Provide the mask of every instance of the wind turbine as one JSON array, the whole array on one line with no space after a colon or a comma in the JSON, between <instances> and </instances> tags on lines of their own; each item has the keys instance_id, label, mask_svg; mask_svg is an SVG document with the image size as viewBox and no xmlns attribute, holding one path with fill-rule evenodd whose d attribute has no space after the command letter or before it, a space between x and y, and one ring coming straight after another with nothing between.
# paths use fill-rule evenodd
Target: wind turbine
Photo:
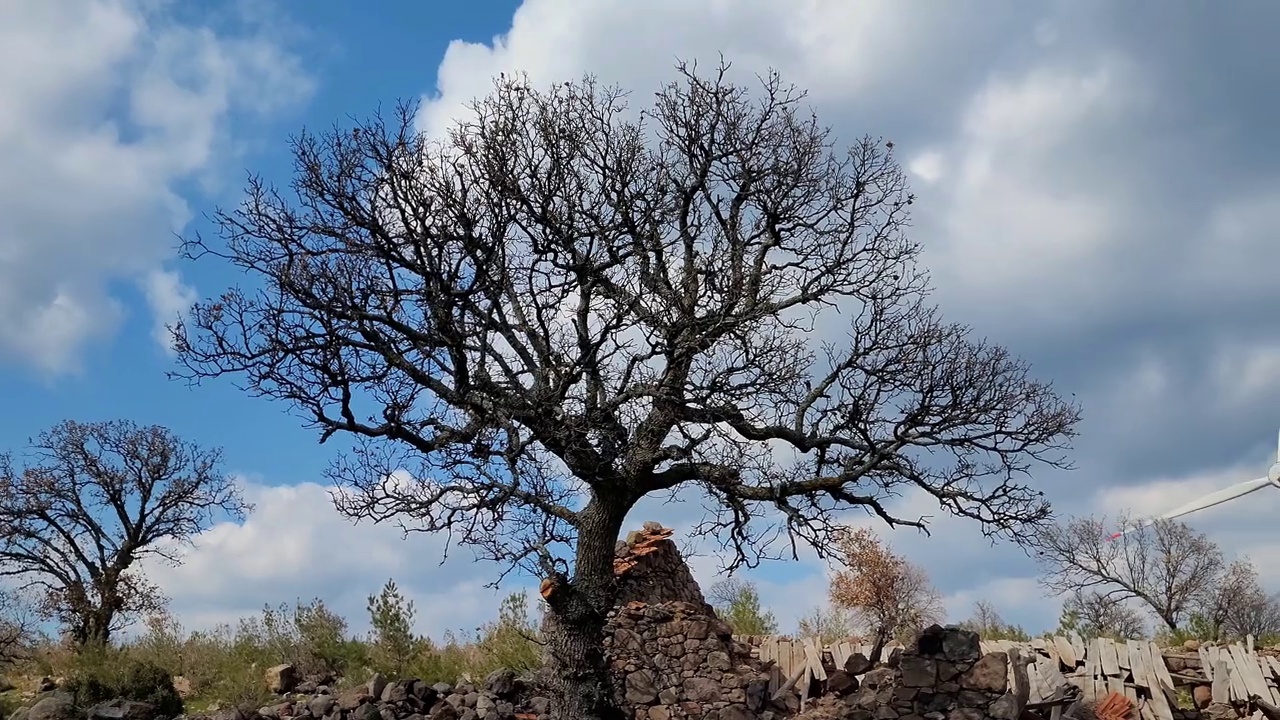
<instances>
[{"instance_id":1,"label":"wind turbine","mask_svg":"<svg viewBox=\"0 0 1280 720\"><path fill-rule=\"evenodd\" d=\"M1270 467L1266 477L1249 480L1206 495L1160 515L1140 521L1121 531L1110 536L1109 540L1114 540L1126 534L1150 525L1160 520L1172 519L1214 506L1238 498L1269 486L1280 489L1280 440L1278 440L1276 460Z\"/></svg>"}]
</instances>

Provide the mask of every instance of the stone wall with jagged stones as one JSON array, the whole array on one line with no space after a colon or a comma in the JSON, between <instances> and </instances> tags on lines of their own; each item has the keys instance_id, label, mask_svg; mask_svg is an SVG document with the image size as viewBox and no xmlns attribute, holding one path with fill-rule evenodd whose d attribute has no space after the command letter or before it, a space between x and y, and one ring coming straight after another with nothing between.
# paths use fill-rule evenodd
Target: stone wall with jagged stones
<instances>
[{"instance_id":1,"label":"stone wall with jagged stones","mask_svg":"<svg viewBox=\"0 0 1280 720\"><path fill-rule=\"evenodd\" d=\"M1003 653L981 655L976 634L952 627L928 629L915 644L875 668L857 654L842 668L828 667L826 682L814 682L806 710L801 714L798 688L772 698L768 692L771 663L754 659L748 647L733 641L730 627L690 603L676 602L657 604L631 603L615 610L609 618L605 643L615 676L615 687L620 699L636 720L774 720L790 717L824 720L1017 720L1025 706L1008 686L1008 657Z\"/></svg>"},{"instance_id":2,"label":"stone wall with jagged stones","mask_svg":"<svg viewBox=\"0 0 1280 720\"><path fill-rule=\"evenodd\" d=\"M844 668L828 673L823 695L798 716L798 720L1016 720L1023 715L1027 698L1014 692L1008 685L1009 657L1004 653L981 654L977 634L951 626L944 628L935 625L925 630L915 643L901 652L894 652L885 664L873 668L860 654L851 657Z\"/></svg>"},{"instance_id":3,"label":"stone wall with jagged stones","mask_svg":"<svg viewBox=\"0 0 1280 720\"><path fill-rule=\"evenodd\" d=\"M1026 706L1026 696L1019 698L1008 685L1009 657L1003 652L982 655L977 634L954 627L943 628L935 625L925 630L916 641L885 665L870 670L858 678L843 670L832 673L827 682L827 697L805 716L814 719L825 717L861 720L1017 720ZM850 660L848 671L857 671L866 667L851 667L862 658L856 656Z\"/></svg>"},{"instance_id":4,"label":"stone wall with jagged stones","mask_svg":"<svg viewBox=\"0 0 1280 720\"><path fill-rule=\"evenodd\" d=\"M629 603L611 613L606 630L605 647L611 661L620 700L631 709L636 720L667 720L690 718L714 718L718 720L753 720L766 710L769 674L758 661L752 660L748 648L733 641L731 628L698 605L679 601L658 604Z\"/></svg>"},{"instance_id":5,"label":"stone wall with jagged stones","mask_svg":"<svg viewBox=\"0 0 1280 720\"><path fill-rule=\"evenodd\" d=\"M626 539L617 544L614 564L618 582L617 607L634 602L657 604L669 602L684 602L697 606L706 614L713 613L675 543L670 539L673 531L653 522L646 522L641 530L629 533Z\"/></svg>"},{"instance_id":6,"label":"stone wall with jagged stones","mask_svg":"<svg viewBox=\"0 0 1280 720\"><path fill-rule=\"evenodd\" d=\"M800 709L799 687L774 699L769 696L770 663L758 661L748 647L733 641L731 628L716 617L671 538L672 531L656 523L649 523L619 544L614 565L619 579L619 600L606 625L605 645L615 676L615 691L636 720L769 720L796 716ZM804 717L864 720L1017 720L1025 705L1007 688L1008 657L1000 652L982 657L977 635L954 627L928 629L916 643L877 668L856 654L846 668L828 667L828 680L806 688L818 698L809 701Z\"/></svg>"}]
</instances>

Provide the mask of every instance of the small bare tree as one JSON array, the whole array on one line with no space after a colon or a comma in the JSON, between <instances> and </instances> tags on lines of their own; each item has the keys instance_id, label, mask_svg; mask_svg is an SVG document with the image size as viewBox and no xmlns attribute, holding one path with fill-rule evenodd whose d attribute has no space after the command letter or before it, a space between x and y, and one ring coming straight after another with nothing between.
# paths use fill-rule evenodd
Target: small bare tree
<instances>
[{"instance_id":1,"label":"small bare tree","mask_svg":"<svg viewBox=\"0 0 1280 720\"><path fill-rule=\"evenodd\" d=\"M1239 559L1232 562L1218 573L1195 597L1192 608L1199 627L1203 629L1206 640L1221 640L1227 624L1231 619L1250 614L1251 606L1256 605L1257 600L1266 596L1260 585L1256 569L1249 559Z\"/></svg>"},{"instance_id":2,"label":"small bare tree","mask_svg":"<svg viewBox=\"0 0 1280 720\"><path fill-rule=\"evenodd\" d=\"M1117 597L1094 591L1075 590L1063 605L1064 629L1073 630L1085 638L1102 637L1137 639L1145 636L1146 624L1141 613Z\"/></svg>"},{"instance_id":3,"label":"small bare tree","mask_svg":"<svg viewBox=\"0 0 1280 720\"><path fill-rule=\"evenodd\" d=\"M854 629L855 619L847 609L835 606L825 607L818 606L813 608L805 615L797 619L796 636L803 638L815 638L820 640L823 644L827 644L854 636Z\"/></svg>"},{"instance_id":4,"label":"small bare tree","mask_svg":"<svg viewBox=\"0 0 1280 720\"><path fill-rule=\"evenodd\" d=\"M27 657L40 636L35 609L17 593L9 589L0 590L0 670Z\"/></svg>"},{"instance_id":5,"label":"small bare tree","mask_svg":"<svg viewBox=\"0 0 1280 720\"><path fill-rule=\"evenodd\" d=\"M631 115L625 93L587 79L537 90L521 77L506 77L439 141L415 131L415 108L294 141L293 197L255 177L240 209L215 215L222 243L189 238L187 256L218 256L255 278L257 290L234 289L197 307L174 334L184 379L237 376L251 393L284 400L302 412L324 440L343 432L357 441L332 467L339 509L353 518L399 521L406 530L445 531L490 558L540 574L547 586L549 672L558 716L583 720L620 717L601 643L603 624L614 599L613 549L627 515L641 498L655 493L702 492L716 511L696 531L719 537L732 551L727 571L776 555L779 532L823 550L843 508L861 507L890 524L925 527L924 518L896 516L886 500L907 489L933 496L944 511L978 521L989 534L1018 538L1048 517L1047 503L1022 480L1036 463L1060 466L1079 413L1003 348L974 339L963 326L945 323L927 299L927 277L915 264L921 248L905 235L911 198L891 144L865 137L843 151L803 106L804 94L770 74L754 89L729 82L726 65L708 77L684 65L648 109Z\"/></svg>"},{"instance_id":6,"label":"small bare tree","mask_svg":"<svg viewBox=\"0 0 1280 720\"><path fill-rule=\"evenodd\" d=\"M1048 589L1064 593L1080 590L1097 590L1106 598L1118 601L1136 599L1145 604L1170 630L1174 630L1220 580L1226 569L1225 559L1219 547L1202 534L1177 521L1163 520L1113 539L1110 528L1103 519L1077 518L1065 523L1046 527L1039 536L1037 546L1042 573L1041 581ZM1120 527L1129 526L1128 518L1121 517Z\"/></svg>"},{"instance_id":7,"label":"small bare tree","mask_svg":"<svg viewBox=\"0 0 1280 720\"><path fill-rule=\"evenodd\" d=\"M991 601L984 599L975 601L971 616L964 622L977 631L999 629L1006 625L1000 612Z\"/></svg>"},{"instance_id":8,"label":"small bare tree","mask_svg":"<svg viewBox=\"0 0 1280 720\"><path fill-rule=\"evenodd\" d=\"M845 568L836 572L831 578L829 593L832 605L853 611L859 624L864 628L882 645L890 639L903 637L943 618L941 596L932 585L923 569L891 551L875 533L866 528L841 532L837 539L837 550Z\"/></svg>"},{"instance_id":9,"label":"small bare tree","mask_svg":"<svg viewBox=\"0 0 1280 720\"><path fill-rule=\"evenodd\" d=\"M975 602L972 614L969 618L959 623L960 627L977 633L981 638L991 640L1004 640L1025 641L1031 638L1021 626L1006 622L994 604L988 600L983 599Z\"/></svg>"},{"instance_id":10,"label":"small bare tree","mask_svg":"<svg viewBox=\"0 0 1280 720\"><path fill-rule=\"evenodd\" d=\"M1234 604L1230 613L1226 615L1222 627L1222 635L1227 638L1240 639L1250 635L1260 638L1269 638L1273 640L1280 634L1280 594L1268 594L1260 586L1248 593L1238 602Z\"/></svg>"},{"instance_id":11,"label":"small bare tree","mask_svg":"<svg viewBox=\"0 0 1280 720\"><path fill-rule=\"evenodd\" d=\"M136 615L157 610L163 597L138 571L137 562L147 556L178 563L177 549L205 528L221 512L239 519L248 508L231 479L218 471L222 453L183 441L162 427L140 427L125 421L80 424L67 420L31 441L23 468L16 469L9 455L0 456L0 576L16 578L22 592L39 594L43 616L61 621L76 644L107 643L112 632L127 625Z\"/></svg>"},{"instance_id":12,"label":"small bare tree","mask_svg":"<svg viewBox=\"0 0 1280 720\"><path fill-rule=\"evenodd\" d=\"M1242 638L1250 634L1260 637L1280 633L1280 607L1275 596L1269 595L1262 586L1255 565L1246 557L1232 562L1218 578L1198 596L1189 625L1203 639L1217 641Z\"/></svg>"}]
</instances>

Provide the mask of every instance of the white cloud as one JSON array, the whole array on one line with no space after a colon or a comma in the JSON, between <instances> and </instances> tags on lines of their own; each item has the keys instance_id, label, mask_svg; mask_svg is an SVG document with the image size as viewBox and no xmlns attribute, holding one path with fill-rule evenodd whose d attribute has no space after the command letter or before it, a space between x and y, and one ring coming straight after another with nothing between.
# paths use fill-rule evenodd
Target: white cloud
<instances>
[{"instance_id":1,"label":"white cloud","mask_svg":"<svg viewBox=\"0 0 1280 720\"><path fill-rule=\"evenodd\" d=\"M870 93L898 94L898 82L920 80L920 70L929 67L932 81L943 85L965 69L946 59L953 52L979 48L1008 24L1008 19L983 15L982 22L951 5L922 12L904 5L886 2L851 5L837 0L809 0L785 5L763 0L729 3L719 0L663 0L638 5L620 0L527 0L515 11L510 30L489 43L451 42L437 74L437 94L424 107L421 124L429 133L438 133L463 111L467 102L490 91L492 79L500 73L527 72L535 84L575 78L587 72L636 91L635 100L644 103L649 92L670 79L672 64L678 59L714 63L721 51L745 77L773 66L823 100L849 101L865 99Z\"/></svg>"},{"instance_id":2,"label":"white cloud","mask_svg":"<svg viewBox=\"0 0 1280 720\"><path fill-rule=\"evenodd\" d=\"M1061 612L1062 599L1047 595L1035 577L1001 577L983 583L974 587L950 593L943 598L943 605L949 622L960 622L972 617L976 604L981 601L991 603L1005 622L1021 625L1029 632L1034 633L1054 628Z\"/></svg>"},{"instance_id":3,"label":"white cloud","mask_svg":"<svg viewBox=\"0 0 1280 720\"><path fill-rule=\"evenodd\" d=\"M227 521L215 525L194 539L194 546L183 552L183 563L176 567L150 562L144 569L172 601L171 608L188 629L201 629L258 613L264 605L318 598L347 618L353 631L361 634L369 629L365 604L368 595L378 592L387 579L393 579L417 608L419 630L436 636L448 629L471 628L493 617L502 595L522 589L517 583L508 583L498 590L483 587L498 576L496 566L475 562L468 549L453 547L443 565L444 536L413 534L406 538L394 525L352 524L332 507L331 489L311 482L281 487L240 480L246 498L256 509L243 523Z\"/></svg>"},{"instance_id":4,"label":"white cloud","mask_svg":"<svg viewBox=\"0 0 1280 720\"><path fill-rule=\"evenodd\" d=\"M152 335L156 342L169 353L173 353L172 338L168 328L174 324L186 314L198 299L195 289L185 284L177 271L156 268L147 273L143 284L146 297L154 318Z\"/></svg>"},{"instance_id":5,"label":"white cloud","mask_svg":"<svg viewBox=\"0 0 1280 720\"><path fill-rule=\"evenodd\" d=\"M942 154L936 151L929 151L919 155L908 164L908 169L911 174L928 184L938 183L943 177L946 170L946 161Z\"/></svg>"},{"instance_id":6,"label":"white cloud","mask_svg":"<svg viewBox=\"0 0 1280 720\"><path fill-rule=\"evenodd\" d=\"M1083 67L1036 66L1014 75L994 74L974 96L960 120L956 140L946 152L954 169L951 182L936 193L937 204L925 219L938 236L928 248L931 265L950 299L1020 324L1030 322L1059 326L1079 313L1094 311L1111 296L1104 284L1105 260L1123 240L1124 191L1093 172L1065 172L1057 161L1096 129L1124 117L1125 105L1134 103L1141 83L1120 59L1104 58Z\"/></svg>"},{"instance_id":7,"label":"white cloud","mask_svg":"<svg viewBox=\"0 0 1280 720\"><path fill-rule=\"evenodd\" d=\"M251 31L230 35L179 23L165 14L165 4L125 0L50 0L0 5L0 165L0 358L28 363L47 373L75 371L85 344L112 336L124 315L109 287L120 281L139 283L152 295L163 262L172 255L173 235L191 216L178 185L190 181L212 182L217 166L237 150L227 134L229 119L237 112L265 113L305 97L311 87L295 60L263 36ZM154 311L168 314L174 305L153 302Z\"/></svg>"},{"instance_id":8,"label":"white cloud","mask_svg":"<svg viewBox=\"0 0 1280 720\"><path fill-rule=\"evenodd\" d=\"M1280 192L1268 182L1253 188L1238 197L1228 197L1213 210L1206 219L1205 242L1197 244L1188 254L1188 267L1195 269L1194 281L1213 287L1217 301L1230 300L1249 302L1265 302L1274 295L1276 273L1273 269L1280 263L1280 248L1275 241L1275 229L1280 221Z\"/></svg>"},{"instance_id":9,"label":"white cloud","mask_svg":"<svg viewBox=\"0 0 1280 720\"><path fill-rule=\"evenodd\" d=\"M1280 342L1263 337L1245 341L1224 341L1213 352L1211 373L1219 391L1219 403L1228 408L1238 407L1249 404L1260 397L1274 397L1280 388Z\"/></svg>"}]
</instances>

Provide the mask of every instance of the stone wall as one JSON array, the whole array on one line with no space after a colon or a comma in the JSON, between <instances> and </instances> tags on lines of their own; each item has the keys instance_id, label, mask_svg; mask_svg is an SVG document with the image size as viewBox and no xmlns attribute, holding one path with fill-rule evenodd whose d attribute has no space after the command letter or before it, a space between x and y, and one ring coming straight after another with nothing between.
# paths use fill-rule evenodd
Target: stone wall
<instances>
[{"instance_id":1,"label":"stone wall","mask_svg":"<svg viewBox=\"0 0 1280 720\"><path fill-rule=\"evenodd\" d=\"M604 643L616 677L616 688L624 705L631 709L635 720L711 719L718 720L754 720L766 709L768 677L763 665L751 659L748 648L733 642L731 628L698 605L679 601L658 604L630 603L615 610L610 616Z\"/></svg>"},{"instance_id":2,"label":"stone wall","mask_svg":"<svg viewBox=\"0 0 1280 720\"><path fill-rule=\"evenodd\" d=\"M729 626L688 603L674 602L653 605L632 603L617 609L610 617L605 643L615 675L618 696L635 720L776 720L789 717L822 720L1017 720L1027 703L1008 688L1008 658L1004 652L981 655L976 634L956 628L930 627L913 646L891 656L887 664L872 668L862 655L854 655L843 669L827 665L827 681L813 683L813 694L802 714L797 689L774 700L768 694L770 664L754 660L748 647L733 641Z\"/></svg>"},{"instance_id":3,"label":"stone wall","mask_svg":"<svg viewBox=\"0 0 1280 720\"><path fill-rule=\"evenodd\" d=\"M696 606L705 614L712 613L696 581L671 537L673 531L653 522L646 522L641 530L630 533L626 540L618 543L615 555L615 573L618 578L617 607L635 602L654 604L682 602Z\"/></svg>"},{"instance_id":4,"label":"stone wall","mask_svg":"<svg viewBox=\"0 0 1280 720\"><path fill-rule=\"evenodd\" d=\"M267 672L266 682L276 686L277 700L255 711L244 708L231 708L183 716L179 720L547 720L551 700L536 693L531 678L519 676L510 670L496 670L480 682L460 681L456 684L439 683L431 684L416 680L389 681L380 675L374 675L366 684L341 691L308 683L295 684L291 666L278 666ZM144 702L113 700L85 708L77 707L74 697L65 691L55 689L40 695L29 708L19 708L8 720L158 720L156 708Z\"/></svg>"},{"instance_id":5,"label":"stone wall","mask_svg":"<svg viewBox=\"0 0 1280 720\"><path fill-rule=\"evenodd\" d=\"M1025 708L1026 697L1019 698L1008 686L1008 656L1004 653L981 654L978 635L955 627L943 628L935 625L925 630L915 643L893 658L888 665L874 668L857 678L843 669L831 673L827 682L828 694L809 712L804 713L805 718L839 718L843 720L1016 720ZM865 668L865 659L856 654L847 664L850 672Z\"/></svg>"},{"instance_id":6,"label":"stone wall","mask_svg":"<svg viewBox=\"0 0 1280 720\"><path fill-rule=\"evenodd\" d=\"M615 691L636 720L770 720L797 716L800 706L798 687L774 700L767 693L772 665L754 658L750 648L733 641L731 628L715 616L666 529L655 523L646 523L641 531L631 533L618 547L615 569L619 579L619 604L609 615L604 643L615 675ZM806 688L819 697L808 702L803 717L865 720L1016 720L1025 706L1007 687L1009 660L1003 652L982 656L976 634L955 628L931 627L904 652L895 652L883 666L872 668L861 655L854 655L845 668L827 667L828 681Z\"/></svg>"}]
</instances>

